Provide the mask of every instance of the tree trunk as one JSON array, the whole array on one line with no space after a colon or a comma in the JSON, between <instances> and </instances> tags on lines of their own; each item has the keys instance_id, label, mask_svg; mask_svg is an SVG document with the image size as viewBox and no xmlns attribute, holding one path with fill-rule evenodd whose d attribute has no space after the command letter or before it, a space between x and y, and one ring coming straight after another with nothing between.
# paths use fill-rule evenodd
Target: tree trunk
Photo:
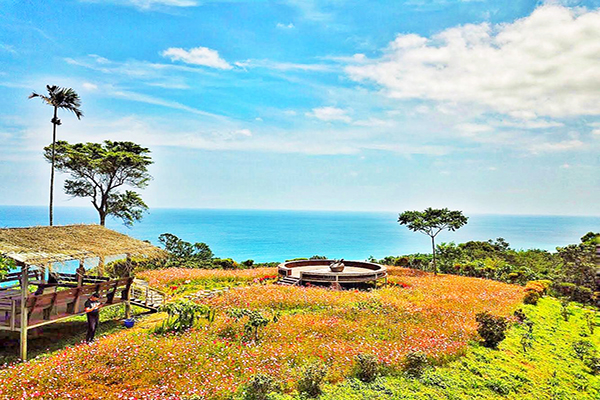
<instances>
[{"instance_id":1,"label":"tree trunk","mask_svg":"<svg viewBox=\"0 0 600 400\"><path fill-rule=\"evenodd\" d=\"M433 260L434 274L437 275L436 254L435 241L434 243L435 237L431 235L432 245Z\"/></svg>"},{"instance_id":2,"label":"tree trunk","mask_svg":"<svg viewBox=\"0 0 600 400\"><path fill-rule=\"evenodd\" d=\"M106 217L106 213L99 211L100 220L100 224L101 226L105 226Z\"/></svg>"},{"instance_id":3,"label":"tree trunk","mask_svg":"<svg viewBox=\"0 0 600 400\"><path fill-rule=\"evenodd\" d=\"M49 211L49 225L53 227L53 201L54 179L55 152L56 133L57 121L57 108L55 105L54 110L54 116L52 121L53 125L53 135L52 148L51 169L50 188Z\"/></svg>"}]
</instances>

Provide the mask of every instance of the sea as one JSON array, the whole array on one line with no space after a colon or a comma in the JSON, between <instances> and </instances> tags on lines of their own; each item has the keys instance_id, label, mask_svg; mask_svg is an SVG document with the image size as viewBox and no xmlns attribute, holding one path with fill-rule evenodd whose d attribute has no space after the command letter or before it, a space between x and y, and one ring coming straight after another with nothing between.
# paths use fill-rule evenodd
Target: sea
<instances>
[{"instance_id":1,"label":"sea","mask_svg":"<svg viewBox=\"0 0 600 400\"><path fill-rule=\"evenodd\" d=\"M317 211L202 209L182 209L152 208L142 221L129 228L117 220L107 220L107 227L139 239L158 244L158 236L164 233L170 233L190 242L203 242L209 245L216 256L241 261L251 259L257 262L279 262L289 259L316 255L351 260L364 260L372 256L379 259L388 256L432 251L429 236L413 232L398 224L398 212L353 212ZM540 249L555 251L557 247L579 242L581 236L590 231L600 232L600 217L590 216L574 216L478 215L469 215L468 224L455 232L441 232L436 239L436 243L503 238L515 249ZM0 227L23 227L48 224L48 207L22 206L0 206ZM70 207L55 207L55 225L86 223L97 223L98 217L94 208Z\"/></svg>"}]
</instances>

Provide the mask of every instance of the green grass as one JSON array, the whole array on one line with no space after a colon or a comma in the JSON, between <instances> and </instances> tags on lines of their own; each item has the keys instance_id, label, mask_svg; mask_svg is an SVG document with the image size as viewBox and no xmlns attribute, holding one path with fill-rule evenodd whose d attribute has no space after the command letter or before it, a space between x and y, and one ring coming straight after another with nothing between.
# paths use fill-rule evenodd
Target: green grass
<instances>
[{"instance_id":1,"label":"green grass","mask_svg":"<svg viewBox=\"0 0 600 400\"><path fill-rule=\"evenodd\" d=\"M574 351L573 344L581 340L590 340L598 353L600 346L600 320L598 312L593 311L596 327L592 335L585 320L585 313L593 312L573 303L569 305L569 320L565 321L561 313L561 305L558 300L548 297L541 300L537 306L523 306L528 318L533 324L533 345L525 352L520 340L528 328L515 323L497 350L488 349L475 342L471 345L467 355L440 367L428 369L421 378L410 378L404 375L379 377L375 382L367 384L352 378L338 385L327 385L321 398L328 399L465 399L529 399L533 400L552 399L600 399L600 376L595 376ZM291 399L299 396L273 395L277 399Z\"/></svg>"}]
</instances>

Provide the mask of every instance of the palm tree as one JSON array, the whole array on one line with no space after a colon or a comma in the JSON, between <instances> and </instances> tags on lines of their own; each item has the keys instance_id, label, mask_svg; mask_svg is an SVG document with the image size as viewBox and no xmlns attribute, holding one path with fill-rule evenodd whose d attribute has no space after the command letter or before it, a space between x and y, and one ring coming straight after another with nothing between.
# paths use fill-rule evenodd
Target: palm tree
<instances>
[{"instance_id":1,"label":"palm tree","mask_svg":"<svg viewBox=\"0 0 600 400\"><path fill-rule=\"evenodd\" d=\"M31 98L38 97L44 102L54 107L54 115L51 121L53 128L52 154L51 163L50 193L49 216L49 225L53 226L53 200L54 178L55 149L56 135L56 127L62 123L57 117L57 113L58 109L64 109L73 112L79 120L83 115L82 111L78 108L82 105L78 94L71 88L63 88L56 86L47 85L48 96L39 94L34 92L28 97Z\"/></svg>"}]
</instances>

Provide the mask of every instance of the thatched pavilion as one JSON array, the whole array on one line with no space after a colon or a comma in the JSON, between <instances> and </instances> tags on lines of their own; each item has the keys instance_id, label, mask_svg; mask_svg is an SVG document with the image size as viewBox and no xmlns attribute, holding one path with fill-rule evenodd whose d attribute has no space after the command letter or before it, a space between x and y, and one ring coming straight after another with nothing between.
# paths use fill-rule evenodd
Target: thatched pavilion
<instances>
[{"instance_id":1,"label":"thatched pavilion","mask_svg":"<svg viewBox=\"0 0 600 400\"><path fill-rule=\"evenodd\" d=\"M90 276L85 271L84 264L85 260L98 259L98 271L102 268L105 259L109 258L152 257L163 256L163 251L147 242L141 241L98 225L70 225L58 226L0 229L0 255L13 260L20 271L10 273L0 283L5 283L0 289L0 330L16 331L20 333L21 360L27 360L27 333L30 329L59 321L84 313L84 303L92 293L98 292L105 306L124 304L128 318L130 310L130 295L133 279L128 276L120 279L112 280L99 276ZM77 274L60 274L58 282L48 283L46 271L50 270L53 264L76 260L81 264ZM30 285L37 285L37 291L31 294L29 290Z\"/></svg>"}]
</instances>

